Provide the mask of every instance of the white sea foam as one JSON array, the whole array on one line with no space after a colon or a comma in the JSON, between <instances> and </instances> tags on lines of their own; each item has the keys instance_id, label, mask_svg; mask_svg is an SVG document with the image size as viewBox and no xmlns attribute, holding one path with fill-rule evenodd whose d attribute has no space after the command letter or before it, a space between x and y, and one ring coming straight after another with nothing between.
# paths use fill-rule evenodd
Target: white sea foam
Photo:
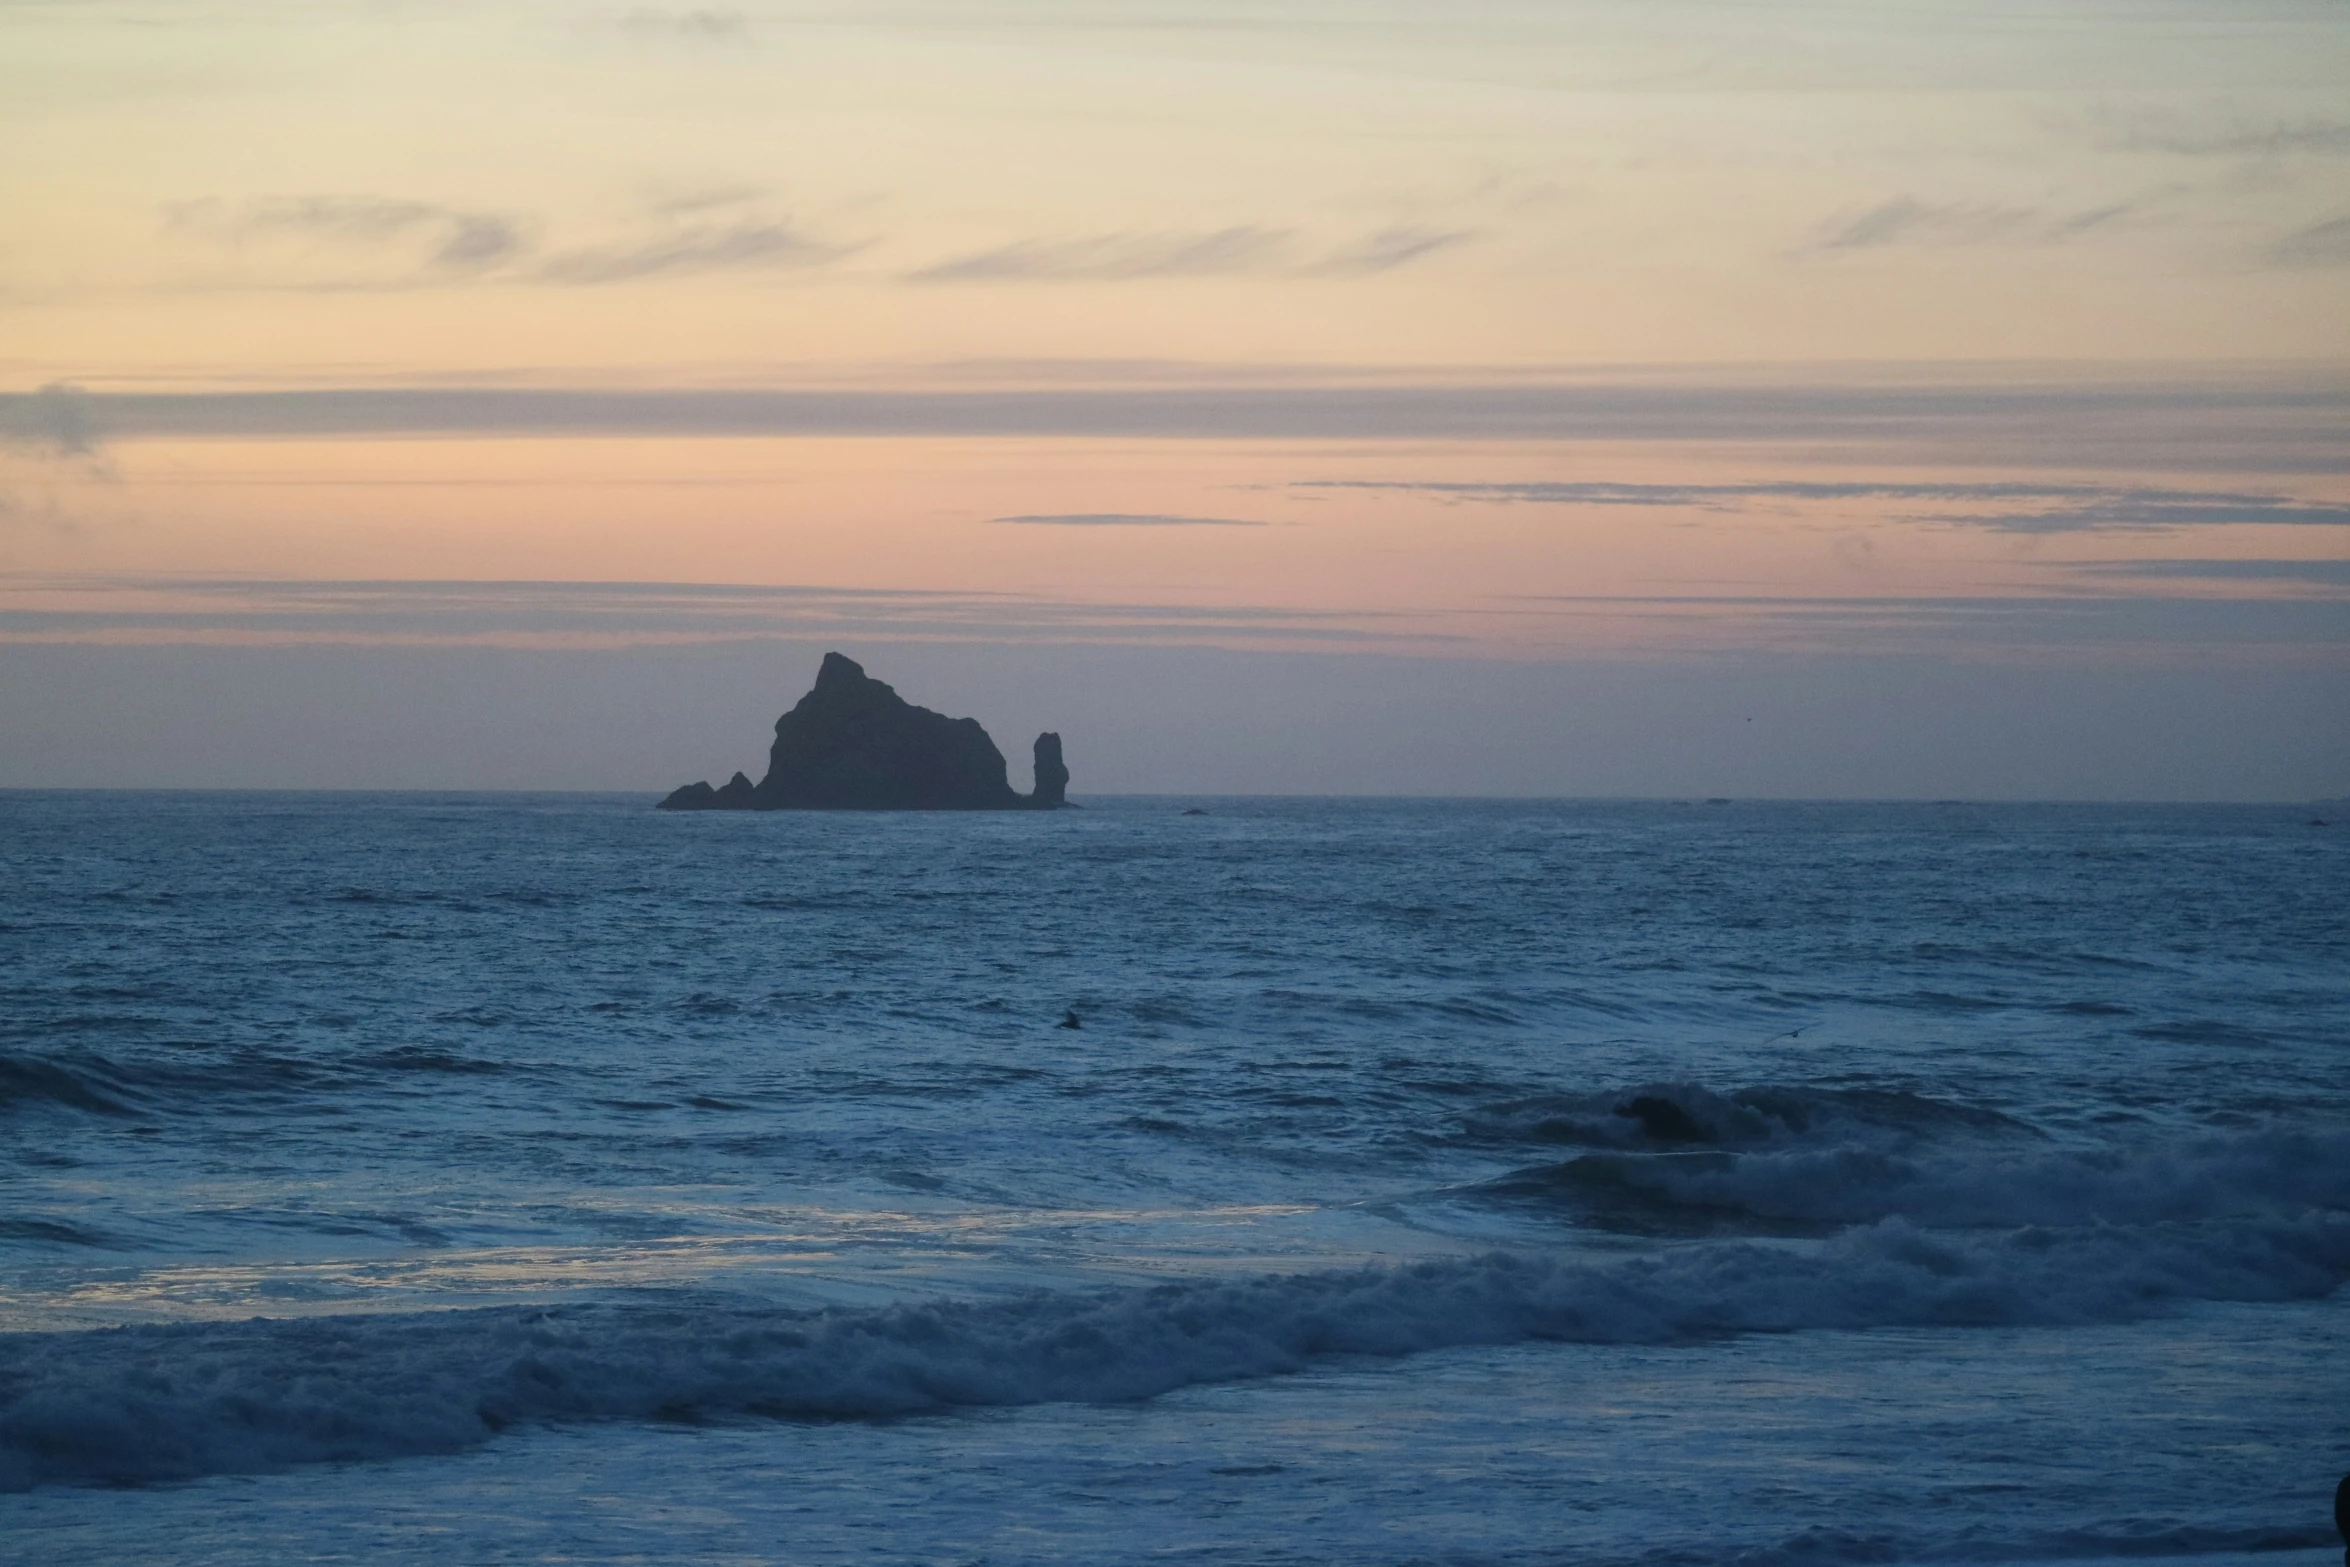
<instances>
[{"instance_id":1,"label":"white sea foam","mask_svg":"<svg viewBox=\"0 0 2350 1567\"><path fill-rule=\"evenodd\" d=\"M579 1307L141 1327L0 1339L0 1482L17 1489L46 1480L137 1480L458 1450L517 1422L719 1417L880 1418L956 1407L1141 1399L1189 1385L1294 1372L1327 1355L1397 1356L1453 1346L1522 1342L1673 1343L1736 1333L1902 1325L2063 1324L2126 1321L2190 1300L2276 1301L2322 1297L2350 1279L2350 1215L2311 1213L2297 1218L1938 1235L1892 1219L1813 1246L1715 1241L1616 1262L1495 1254L1381 1270L1169 1286L1136 1291L806 1314L705 1307Z\"/></svg>"}]
</instances>

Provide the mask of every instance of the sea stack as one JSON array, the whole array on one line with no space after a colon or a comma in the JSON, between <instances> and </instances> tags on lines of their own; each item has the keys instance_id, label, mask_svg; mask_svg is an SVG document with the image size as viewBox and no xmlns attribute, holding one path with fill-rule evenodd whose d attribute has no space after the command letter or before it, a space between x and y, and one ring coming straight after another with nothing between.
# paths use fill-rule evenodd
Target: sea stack
<instances>
[{"instance_id":1,"label":"sea stack","mask_svg":"<svg viewBox=\"0 0 2350 1567\"><path fill-rule=\"evenodd\" d=\"M1066 804L1065 794L1070 775L1063 759L1059 733L1047 731L1039 735L1033 747L1034 792L1026 801L1032 809L1056 809Z\"/></svg>"},{"instance_id":2,"label":"sea stack","mask_svg":"<svg viewBox=\"0 0 2350 1567\"><path fill-rule=\"evenodd\" d=\"M722 789L703 782L683 786L659 803L668 810L1043 810L1064 808L1068 776L1058 733L1046 732L1035 741L1035 793L1023 796L1010 788L1004 756L975 718L952 718L906 702L887 684L869 677L860 665L836 652L825 654L813 689L777 721L767 776L755 786L739 771Z\"/></svg>"}]
</instances>

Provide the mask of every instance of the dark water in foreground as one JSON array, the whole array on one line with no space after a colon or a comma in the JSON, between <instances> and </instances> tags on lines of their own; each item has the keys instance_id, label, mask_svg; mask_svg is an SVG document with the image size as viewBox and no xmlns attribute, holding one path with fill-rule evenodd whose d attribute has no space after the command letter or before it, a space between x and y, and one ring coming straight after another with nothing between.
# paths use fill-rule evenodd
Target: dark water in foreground
<instances>
[{"instance_id":1,"label":"dark water in foreground","mask_svg":"<svg viewBox=\"0 0 2350 1567\"><path fill-rule=\"evenodd\" d=\"M2306 808L1096 800L1058 816L660 815L634 796L0 794L0 1394L0 1560L1715 1562L1996 1561L2320 1551L2350 1435L2350 823L2316 828Z\"/></svg>"}]
</instances>

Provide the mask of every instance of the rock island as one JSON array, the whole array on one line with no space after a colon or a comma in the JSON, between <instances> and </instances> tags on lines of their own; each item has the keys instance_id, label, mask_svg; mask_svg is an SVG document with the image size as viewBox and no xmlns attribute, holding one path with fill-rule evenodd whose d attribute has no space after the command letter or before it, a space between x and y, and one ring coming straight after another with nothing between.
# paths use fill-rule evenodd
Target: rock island
<instances>
[{"instance_id":1,"label":"rock island","mask_svg":"<svg viewBox=\"0 0 2350 1567\"><path fill-rule=\"evenodd\" d=\"M1058 733L1041 733L1034 745L1034 792L1025 796L1010 788L1005 757L975 718L952 718L907 702L885 683L868 676L860 665L836 652L826 653L813 688L777 721L767 776L755 786L739 771L721 788L702 782L681 786L658 805L667 810L1045 810L1064 808L1068 777Z\"/></svg>"}]
</instances>

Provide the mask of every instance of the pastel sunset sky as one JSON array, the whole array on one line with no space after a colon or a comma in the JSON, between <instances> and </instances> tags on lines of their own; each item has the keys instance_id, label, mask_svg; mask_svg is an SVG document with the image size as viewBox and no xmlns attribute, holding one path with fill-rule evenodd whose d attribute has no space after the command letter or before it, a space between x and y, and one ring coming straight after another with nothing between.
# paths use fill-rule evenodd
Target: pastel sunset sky
<instances>
[{"instance_id":1,"label":"pastel sunset sky","mask_svg":"<svg viewBox=\"0 0 2350 1567\"><path fill-rule=\"evenodd\" d=\"M659 787L761 765L766 728L836 646L925 704L981 717L1016 761L1038 727L1067 734L1077 790L2295 799L2350 794L2350 8L2329 0L809 0L693 9L473 0L0 0L0 736L0 785Z\"/></svg>"}]
</instances>

